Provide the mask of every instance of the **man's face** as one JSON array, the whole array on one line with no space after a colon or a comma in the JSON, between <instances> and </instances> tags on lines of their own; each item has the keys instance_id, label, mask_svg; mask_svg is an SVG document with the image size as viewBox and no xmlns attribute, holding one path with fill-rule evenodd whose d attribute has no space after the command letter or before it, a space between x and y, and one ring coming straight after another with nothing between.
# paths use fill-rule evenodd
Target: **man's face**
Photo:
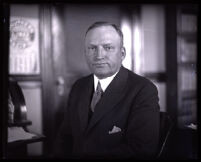
<instances>
[{"instance_id":1,"label":"man's face","mask_svg":"<svg viewBox=\"0 0 201 162\"><path fill-rule=\"evenodd\" d=\"M124 58L125 58L125 48L121 46L120 36L118 34L115 29L111 26L103 26L92 29L87 33L85 41L85 53L87 61L88 64L92 72L100 79L102 79L111 76L118 71Z\"/></svg>"}]
</instances>

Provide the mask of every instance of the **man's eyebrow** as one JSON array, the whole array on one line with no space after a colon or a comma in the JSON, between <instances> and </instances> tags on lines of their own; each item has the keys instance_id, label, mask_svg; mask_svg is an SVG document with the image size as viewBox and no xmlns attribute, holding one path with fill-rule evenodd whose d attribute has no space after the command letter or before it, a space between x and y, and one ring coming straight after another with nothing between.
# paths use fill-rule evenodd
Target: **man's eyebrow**
<instances>
[{"instance_id":1,"label":"man's eyebrow","mask_svg":"<svg viewBox=\"0 0 201 162\"><path fill-rule=\"evenodd\" d=\"M103 44L104 46L111 45L113 44L111 43L107 43Z\"/></svg>"},{"instance_id":2,"label":"man's eyebrow","mask_svg":"<svg viewBox=\"0 0 201 162\"><path fill-rule=\"evenodd\" d=\"M100 45L104 46L109 46L114 44L111 43L104 43ZM89 46L98 46L98 45L91 43L89 43Z\"/></svg>"},{"instance_id":3,"label":"man's eyebrow","mask_svg":"<svg viewBox=\"0 0 201 162\"><path fill-rule=\"evenodd\" d=\"M97 46L97 45L90 43L89 46Z\"/></svg>"}]
</instances>

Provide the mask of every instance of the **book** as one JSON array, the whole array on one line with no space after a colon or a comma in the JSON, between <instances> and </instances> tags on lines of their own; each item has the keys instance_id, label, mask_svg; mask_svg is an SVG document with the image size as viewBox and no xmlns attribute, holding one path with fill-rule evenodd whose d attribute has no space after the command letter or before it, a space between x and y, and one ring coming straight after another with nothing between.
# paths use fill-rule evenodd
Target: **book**
<instances>
[{"instance_id":1,"label":"book","mask_svg":"<svg viewBox=\"0 0 201 162\"><path fill-rule=\"evenodd\" d=\"M22 127L8 127L8 143L17 141L22 140L32 139L32 138L36 136L36 135L25 131Z\"/></svg>"},{"instance_id":2,"label":"book","mask_svg":"<svg viewBox=\"0 0 201 162\"><path fill-rule=\"evenodd\" d=\"M197 19L196 15L183 13L181 15L181 32L197 32Z\"/></svg>"}]
</instances>

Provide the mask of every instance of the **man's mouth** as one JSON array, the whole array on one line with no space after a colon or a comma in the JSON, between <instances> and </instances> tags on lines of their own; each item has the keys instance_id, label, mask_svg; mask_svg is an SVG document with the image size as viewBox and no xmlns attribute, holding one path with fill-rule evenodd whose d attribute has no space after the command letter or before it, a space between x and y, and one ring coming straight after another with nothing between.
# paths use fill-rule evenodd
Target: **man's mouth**
<instances>
[{"instance_id":1,"label":"man's mouth","mask_svg":"<svg viewBox=\"0 0 201 162\"><path fill-rule=\"evenodd\" d=\"M99 66L97 67L101 66L105 66L107 64L105 63L94 63L93 66Z\"/></svg>"}]
</instances>

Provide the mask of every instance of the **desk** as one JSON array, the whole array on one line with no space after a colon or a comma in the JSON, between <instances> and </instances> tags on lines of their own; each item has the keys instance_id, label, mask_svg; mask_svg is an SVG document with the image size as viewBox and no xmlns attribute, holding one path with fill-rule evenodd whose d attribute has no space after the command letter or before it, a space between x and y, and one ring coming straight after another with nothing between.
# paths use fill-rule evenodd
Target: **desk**
<instances>
[{"instance_id":1,"label":"desk","mask_svg":"<svg viewBox=\"0 0 201 162\"><path fill-rule=\"evenodd\" d=\"M10 142L7 143L7 158L25 158L29 157L27 155L27 144L38 142L42 142L45 138L45 136L38 134L36 134L34 133L35 136L31 138L22 140L24 139Z\"/></svg>"}]
</instances>

